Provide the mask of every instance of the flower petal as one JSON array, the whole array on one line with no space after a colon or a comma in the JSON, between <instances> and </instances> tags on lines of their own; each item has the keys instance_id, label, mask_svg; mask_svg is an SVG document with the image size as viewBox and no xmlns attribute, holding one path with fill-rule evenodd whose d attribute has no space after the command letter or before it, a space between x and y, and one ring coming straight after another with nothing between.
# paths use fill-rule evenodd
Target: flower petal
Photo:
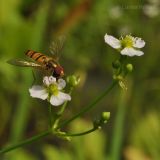
<instances>
[{"instance_id":1,"label":"flower petal","mask_svg":"<svg viewBox=\"0 0 160 160\"><path fill-rule=\"evenodd\" d=\"M56 78L52 76L51 76L49 77L48 77L50 84L52 84L56 82Z\"/></svg>"},{"instance_id":2,"label":"flower petal","mask_svg":"<svg viewBox=\"0 0 160 160\"><path fill-rule=\"evenodd\" d=\"M51 84L52 84L56 82L56 78L52 76L47 77L49 76L45 76L43 79L43 81L44 85L49 86Z\"/></svg>"},{"instance_id":3,"label":"flower petal","mask_svg":"<svg viewBox=\"0 0 160 160\"><path fill-rule=\"evenodd\" d=\"M49 86L50 84L49 77L45 76L43 79L43 81L44 85Z\"/></svg>"},{"instance_id":4,"label":"flower petal","mask_svg":"<svg viewBox=\"0 0 160 160\"><path fill-rule=\"evenodd\" d=\"M47 99L48 95L48 94L45 88L41 86L35 85L33 86L31 86L33 87L29 89L30 95L31 97L38 98L43 100Z\"/></svg>"},{"instance_id":5,"label":"flower petal","mask_svg":"<svg viewBox=\"0 0 160 160\"><path fill-rule=\"evenodd\" d=\"M121 52L122 55L132 56L130 57L135 56L140 56L144 54L144 52L137 50L133 48L124 48Z\"/></svg>"},{"instance_id":6,"label":"flower petal","mask_svg":"<svg viewBox=\"0 0 160 160\"><path fill-rule=\"evenodd\" d=\"M59 97L65 100L66 101L70 101L71 100L71 96L69 94L61 92L59 92L58 97Z\"/></svg>"},{"instance_id":7,"label":"flower petal","mask_svg":"<svg viewBox=\"0 0 160 160\"><path fill-rule=\"evenodd\" d=\"M63 99L59 99L59 97L52 95L50 99L50 103L54 106L58 106L64 103L64 100Z\"/></svg>"},{"instance_id":8,"label":"flower petal","mask_svg":"<svg viewBox=\"0 0 160 160\"><path fill-rule=\"evenodd\" d=\"M70 95L62 92L58 92L60 93L56 96L52 95L50 99L50 103L54 106L58 106L62 104L66 101L71 100L71 99Z\"/></svg>"},{"instance_id":9,"label":"flower petal","mask_svg":"<svg viewBox=\"0 0 160 160\"><path fill-rule=\"evenodd\" d=\"M65 80L61 79L59 79L58 82L58 89L61 90L66 86L66 84Z\"/></svg>"},{"instance_id":10,"label":"flower petal","mask_svg":"<svg viewBox=\"0 0 160 160\"><path fill-rule=\"evenodd\" d=\"M106 43L112 47L116 49L122 48L121 47L121 45L120 40L119 40L114 37L107 34L104 36L104 38Z\"/></svg>"},{"instance_id":11,"label":"flower petal","mask_svg":"<svg viewBox=\"0 0 160 160\"><path fill-rule=\"evenodd\" d=\"M134 42L133 46L137 48L143 48L145 45L145 41L140 38L136 37L134 41Z\"/></svg>"}]
</instances>

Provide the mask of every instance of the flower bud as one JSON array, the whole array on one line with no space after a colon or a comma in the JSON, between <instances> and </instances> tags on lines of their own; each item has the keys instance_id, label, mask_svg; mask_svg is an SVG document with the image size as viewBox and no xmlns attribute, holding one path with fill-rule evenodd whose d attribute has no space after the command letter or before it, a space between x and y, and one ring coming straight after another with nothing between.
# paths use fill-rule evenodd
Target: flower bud
<instances>
[{"instance_id":1,"label":"flower bud","mask_svg":"<svg viewBox=\"0 0 160 160\"><path fill-rule=\"evenodd\" d=\"M113 79L115 80L119 80L118 81L123 79L122 75L118 75L117 77L117 75L113 75Z\"/></svg>"},{"instance_id":2,"label":"flower bud","mask_svg":"<svg viewBox=\"0 0 160 160\"><path fill-rule=\"evenodd\" d=\"M109 120L110 116L110 112L102 112L102 116L101 114L103 122L105 123Z\"/></svg>"},{"instance_id":3,"label":"flower bud","mask_svg":"<svg viewBox=\"0 0 160 160\"><path fill-rule=\"evenodd\" d=\"M67 77L67 81L70 86L74 87L78 85L80 81L80 78L74 75L69 76Z\"/></svg>"},{"instance_id":4,"label":"flower bud","mask_svg":"<svg viewBox=\"0 0 160 160\"><path fill-rule=\"evenodd\" d=\"M127 63L126 68L128 72L132 72L133 70L133 65L132 64L128 64Z\"/></svg>"},{"instance_id":5,"label":"flower bud","mask_svg":"<svg viewBox=\"0 0 160 160\"><path fill-rule=\"evenodd\" d=\"M121 65L120 61L119 60L115 60L117 61L112 62L112 67L116 69L118 69Z\"/></svg>"}]
</instances>

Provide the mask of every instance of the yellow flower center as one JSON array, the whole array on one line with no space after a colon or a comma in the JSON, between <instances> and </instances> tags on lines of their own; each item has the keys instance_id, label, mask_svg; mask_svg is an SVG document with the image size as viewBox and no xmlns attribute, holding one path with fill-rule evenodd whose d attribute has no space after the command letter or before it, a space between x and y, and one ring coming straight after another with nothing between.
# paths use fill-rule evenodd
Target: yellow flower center
<instances>
[{"instance_id":1,"label":"yellow flower center","mask_svg":"<svg viewBox=\"0 0 160 160\"><path fill-rule=\"evenodd\" d=\"M57 84L51 84L48 89L49 89L49 94L52 95L57 96L59 92Z\"/></svg>"},{"instance_id":2,"label":"yellow flower center","mask_svg":"<svg viewBox=\"0 0 160 160\"><path fill-rule=\"evenodd\" d=\"M129 35L126 36L126 37L121 40L121 44L123 48L128 47L133 47L133 37Z\"/></svg>"}]
</instances>

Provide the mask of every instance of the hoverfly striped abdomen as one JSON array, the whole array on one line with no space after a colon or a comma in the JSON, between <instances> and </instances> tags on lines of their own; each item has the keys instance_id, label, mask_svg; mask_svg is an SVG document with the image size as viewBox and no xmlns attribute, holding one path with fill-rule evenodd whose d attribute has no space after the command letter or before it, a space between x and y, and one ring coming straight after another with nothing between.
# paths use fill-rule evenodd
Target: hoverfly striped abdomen
<instances>
[{"instance_id":1,"label":"hoverfly striped abdomen","mask_svg":"<svg viewBox=\"0 0 160 160\"><path fill-rule=\"evenodd\" d=\"M45 55L39 52L36 52L32 50L28 50L25 54L29 57L38 62L43 64L49 61L49 58Z\"/></svg>"}]
</instances>

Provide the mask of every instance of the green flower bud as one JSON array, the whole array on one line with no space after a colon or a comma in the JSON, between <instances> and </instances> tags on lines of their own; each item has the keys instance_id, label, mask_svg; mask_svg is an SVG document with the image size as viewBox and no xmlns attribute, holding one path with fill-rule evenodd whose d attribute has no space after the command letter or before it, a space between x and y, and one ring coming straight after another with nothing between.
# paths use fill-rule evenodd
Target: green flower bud
<instances>
[{"instance_id":1,"label":"green flower bud","mask_svg":"<svg viewBox=\"0 0 160 160\"><path fill-rule=\"evenodd\" d=\"M80 81L80 78L74 75L69 76L67 77L67 81L70 86L74 87L78 85Z\"/></svg>"},{"instance_id":2,"label":"green flower bud","mask_svg":"<svg viewBox=\"0 0 160 160\"><path fill-rule=\"evenodd\" d=\"M110 112L103 112L102 115L102 119L104 122L105 123L109 120L110 116Z\"/></svg>"},{"instance_id":3,"label":"green flower bud","mask_svg":"<svg viewBox=\"0 0 160 160\"><path fill-rule=\"evenodd\" d=\"M121 65L120 61L119 60L115 60L117 61L112 62L112 67L116 69L118 69Z\"/></svg>"},{"instance_id":4,"label":"green flower bud","mask_svg":"<svg viewBox=\"0 0 160 160\"><path fill-rule=\"evenodd\" d=\"M132 64L128 64L127 63L126 68L128 72L132 72L133 70L133 65Z\"/></svg>"},{"instance_id":5,"label":"green flower bud","mask_svg":"<svg viewBox=\"0 0 160 160\"><path fill-rule=\"evenodd\" d=\"M117 78L119 80L123 80L123 76L122 75L118 75Z\"/></svg>"}]
</instances>

